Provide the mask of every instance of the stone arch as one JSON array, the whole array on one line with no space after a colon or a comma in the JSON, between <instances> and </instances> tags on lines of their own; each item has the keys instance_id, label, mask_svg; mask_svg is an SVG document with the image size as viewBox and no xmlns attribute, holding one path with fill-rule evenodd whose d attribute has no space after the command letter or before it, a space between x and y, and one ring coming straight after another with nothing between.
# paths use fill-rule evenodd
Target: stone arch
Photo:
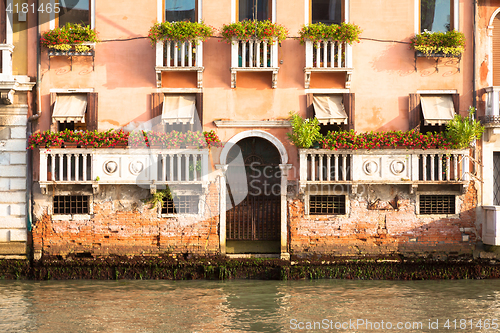
<instances>
[{"instance_id":1,"label":"stone arch","mask_svg":"<svg viewBox=\"0 0 500 333\"><path fill-rule=\"evenodd\" d=\"M288 161L288 155L286 150L283 144L273 135L267 132L260 130L249 130L238 133L234 136L227 142L222 150L220 157L220 164L223 165L227 164L227 157L229 152L234 145L241 140L246 138L253 137L259 137L267 140L273 144L276 147L280 154L281 160L281 164L286 164Z\"/></svg>"}]
</instances>

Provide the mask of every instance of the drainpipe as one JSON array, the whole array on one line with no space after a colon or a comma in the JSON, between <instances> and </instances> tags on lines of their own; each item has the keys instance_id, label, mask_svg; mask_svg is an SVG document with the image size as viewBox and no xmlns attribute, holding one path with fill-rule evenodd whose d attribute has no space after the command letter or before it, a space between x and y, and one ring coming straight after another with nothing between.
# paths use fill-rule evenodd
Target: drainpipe
<instances>
[{"instance_id":1,"label":"drainpipe","mask_svg":"<svg viewBox=\"0 0 500 333\"><path fill-rule=\"evenodd\" d=\"M476 34L477 24L476 20L477 4L477 0L474 0L473 7L473 36L472 40L473 44L472 50L473 54L473 77L472 81L473 103L473 107L475 108L477 107L477 103L476 98L477 98L476 87L476 67L477 69L476 62Z\"/></svg>"},{"instance_id":2,"label":"drainpipe","mask_svg":"<svg viewBox=\"0 0 500 333\"><path fill-rule=\"evenodd\" d=\"M39 15L36 13L36 23L37 39L36 43L37 55L37 62L36 85L37 113L28 118L27 126L27 130L28 138L32 133L32 122L40 118L42 112L41 109L41 81L40 77L41 69L41 51L39 43L40 37ZM33 152L30 148L27 151L27 183L27 230L30 231L32 230L33 204L33 179L32 175L33 159ZM36 8L40 7L39 6L39 0L36 0ZM32 256L32 253L27 254Z\"/></svg>"}]
</instances>

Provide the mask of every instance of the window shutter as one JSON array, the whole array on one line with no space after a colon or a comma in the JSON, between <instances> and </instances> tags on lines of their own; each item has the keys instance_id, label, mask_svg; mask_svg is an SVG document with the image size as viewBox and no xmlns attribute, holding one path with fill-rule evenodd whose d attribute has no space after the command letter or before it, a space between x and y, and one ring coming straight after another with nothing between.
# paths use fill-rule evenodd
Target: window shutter
<instances>
[{"instance_id":1,"label":"window shutter","mask_svg":"<svg viewBox=\"0 0 500 333\"><path fill-rule=\"evenodd\" d=\"M454 107L455 114L459 114L460 107L459 100L460 102L460 97L458 93L456 94L452 94L452 98Z\"/></svg>"},{"instance_id":2,"label":"window shutter","mask_svg":"<svg viewBox=\"0 0 500 333\"><path fill-rule=\"evenodd\" d=\"M306 118L308 118L312 119L316 116L314 114L313 101L313 95L312 93L308 93L306 96Z\"/></svg>"},{"instance_id":3,"label":"window shutter","mask_svg":"<svg viewBox=\"0 0 500 333\"><path fill-rule=\"evenodd\" d=\"M94 92L92 92L87 94L87 130L93 131L98 129L98 93Z\"/></svg>"},{"instance_id":4,"label":"window shutter","mask_svg":"<svg viewBox=\"0 0 500 333\"><path fill-rule=\"evenodd\" d=\"M0 15L2 18L2 22L0 25L0 44L5 44L6 42L6 25L5 20L6 16L5 5L6 2L4 1L0 1Z\"/></svg>"},{"instance_id":5,"label":"window shutter","mask_svg":"<svg viewBox=\"0 0 500 333\"><path fill-rule=\"evenodd\" d=\"M58 131L58 126L56 121L55 123L52 119L52 117L54 110L55 104L57 96L57 94L55 93L50 93L50 118L51 116L50 123L50 129L54 132Z\"/></svg>"},{"instance_id":6,"label":"window shutter","mask_svg":"<svg viewBox=\"0 0 500 333\"><path fill-rule=\"evenodd\" d=\"M163 102L164 94L162 93L152 93L151 110L151 118L152 120L156 118L157 117L161 117L162 113L163 106Z\"/></svg>"},{"instance_id":7,"label":"window shutter","mask_svg":"<svg viewBox=\"0 0 500 333\"><path fill-rule=\"evenodd\" d=\"M421 122L421 111L420 98L420 94L417 94L413 93L409 95L409 130L414 129L419 127Z\"/></svg>"},{"instance_id":8,"label":"window shutter","mask_svg":"<svg viewBox=\"0 0 500 333\"><path fill-rule=\"evenodd\" d=\"M200 123L201 129L203 129L203 94L201 93L197 93L196 96L196 108L198 115L198 116Z\"/></svg>"},{"instance_id":9,"label":"window shutter","mask_svg":"<svg viewBox=\"0 0 500 333\"><path fill-rule=\"evenodd\" d=\"M353 93L344 93L343 96L343 100L345 111L348 117L348 123L343 125L344 130L354 130L355 128L355 94Z\"/></svg>"},{"instance_id":10,"label":"window shutter","mask_svg":"<svg viewBox=\"0 0 500 333\"><path fill-rule=\"evenodd\" d=\"M493 21L493 31L492 44L492 48L493 60L492 58L493 66L493 85L496 86L500 85L500 15L497 15Z\"/></svg>"}]
</instances>

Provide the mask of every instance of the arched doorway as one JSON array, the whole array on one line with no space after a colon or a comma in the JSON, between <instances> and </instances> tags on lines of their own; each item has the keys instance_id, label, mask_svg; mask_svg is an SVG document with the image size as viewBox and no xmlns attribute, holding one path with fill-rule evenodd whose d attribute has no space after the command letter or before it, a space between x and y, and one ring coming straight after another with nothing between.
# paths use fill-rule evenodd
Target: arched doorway
<instances>
[{"instance_id":1,"label":"arched doorway","mask_svg":"<svg viewBox=\"0 0 500 333\"><path fill-rule=\"evenodd\" d=\"M232 146L227 155L228 168L227 173L232 174L232 178L241 180L237 186L227 187L226 201L232 208L226 212L226 253L280 253L281 219L281 172L279 166L281 162L281 154L273 143L262 137L245 137ZM241 197L242 192L245 197L240 203L234 198ZM238 164L234 161L243 161Z\"/></svg>"}]
</instances>

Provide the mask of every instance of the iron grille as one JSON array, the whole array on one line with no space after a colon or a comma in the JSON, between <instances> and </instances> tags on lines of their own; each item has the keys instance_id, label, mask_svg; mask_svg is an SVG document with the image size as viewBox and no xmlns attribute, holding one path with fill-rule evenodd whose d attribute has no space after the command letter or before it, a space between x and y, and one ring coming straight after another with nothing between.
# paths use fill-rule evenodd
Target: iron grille
<instances>
[{"instance_id":1,"label":"iron grille","mask_svg":"<svg viewBox=\"0 0 500 333\"><path fill-rule=\"evenodd\" d=\"M493 165L494 169L493 174L493 179L494 185L493 187L494 205L500 205L500 153L496 152L493 155Z\"/></svg>"},{"instance_id":2,"label":"iron grille","mask_svg":"<svg viewBox=\"0 0 500 333\"><path fill-rule=\"evenodd\" d=\"M162 208L162 214L198 214L198 209L199 197L195 195L190 195L186 196L178 196L172 199L166 199Z\"/></svg>"},{"instance_id":3,"label":"iron grille","mask_svg":"<svg viewBox=\"0 0 500 333\"><path fill-rule=\"evenodd\" d=\"M340 215L345 214L346 210L346 199L345 195L311 195L309 201L309 215Z\"/></svg>"},{"instance_id":4,"label":"iron grille","mask_svg":"<svg viewBox=\"0 0 500 333\"><path fill-rule=\"evenodd\" d=\"M430 214L455 214L455 195L421 195L419 205L419 214L425 215Z\"/></svg>"},{"instance_id":5,"label":"iron grille","mask_svg":"<svg viewBox=\"0 0 500 333\"><path fill-rule=\"evenodd\" d=\"M63 195L59 196L53 196L53 214L61 214L65 215L74 214L89 214L89 197L82 195Z\"/></svg>"}]
</instances>

